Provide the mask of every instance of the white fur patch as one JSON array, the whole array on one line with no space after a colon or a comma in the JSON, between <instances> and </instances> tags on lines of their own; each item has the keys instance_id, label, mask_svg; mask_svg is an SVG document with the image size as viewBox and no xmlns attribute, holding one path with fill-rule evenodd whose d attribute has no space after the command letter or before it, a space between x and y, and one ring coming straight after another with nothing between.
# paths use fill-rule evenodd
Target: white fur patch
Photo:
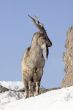
<instances>
[{"instance_id":1,"label":"white fur patch","mask_svg":"<svg viewBox=\"0 0 73 110\"><path fill-rule=\"evenodd\" d=\"M44 43L41 48L43 49L43 55L46 61L46 53L47 55L46 50L46 44Z\"/></svg>"}]
</instances>

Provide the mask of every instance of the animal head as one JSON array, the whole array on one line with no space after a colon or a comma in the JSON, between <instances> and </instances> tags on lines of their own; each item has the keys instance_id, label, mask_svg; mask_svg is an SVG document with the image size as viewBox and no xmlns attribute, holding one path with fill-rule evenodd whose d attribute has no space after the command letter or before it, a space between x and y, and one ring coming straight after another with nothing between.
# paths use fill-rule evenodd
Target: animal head
<instances>
[{"instance_id":1,"label":"animal head","mask_svg":"<svg viewBox=\"0 0 73 110\"><path fill-rule=\"evenodd\" d=\"M40 23L40 22L36 17L34 18L29 15L28 15L32 20L35 25L39 30L39 31L35 33L32 40L34 43L35 44L36 44L40 45L42 49L45 49L46 55L46 57L48 57L48 53L49 53L48 47L51 47L52 45L52 43L48 36L44 27L42 23Z\"/></svg>"},{"instance_id":2,"label":"animal head","mask_svg":"<svg viewBox=\"0 0 73 110\"><path fill-rule=\"evenodd\" d=\"M43 24L37 19L37 17L34 18L29 15L28 15L32 20L35 25L40 31L38 33L41 35L37 35L39 36L39 40L41 40L38 42L43 41L41 42L42 44L45 40L46 45L49 47L53 46L52 45L52 43L47 34ZM37 34L37 33L36 33L36 34Z\"/></svg>"}]
</instances>

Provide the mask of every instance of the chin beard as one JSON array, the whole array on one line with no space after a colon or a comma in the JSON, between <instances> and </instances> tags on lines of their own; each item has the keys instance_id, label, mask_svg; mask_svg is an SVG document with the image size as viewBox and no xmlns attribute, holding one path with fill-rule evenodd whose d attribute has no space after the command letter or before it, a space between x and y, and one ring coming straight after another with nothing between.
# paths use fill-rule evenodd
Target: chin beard
<instances>
[{"instance_id":1,"label":"chin beard","mask_svg":"<svg viewBox=\"0 0 73 110\"><path fill-rule=\"evenodd\" d=\"M49 53L49 49L47 45L46 46L46 58L48 58Z\"/></svg>"},{"instance_id":2,"label":"chin beard","mask_svg":"<svg viewBox=\"0 0 73 110\"><path fill-rule=\"evenodd\" d=\"M43 55L45 59L48 58L49 52L48 46L45 44L44 43L42 47L43 51Z\"/></svg>"}]
</instances>

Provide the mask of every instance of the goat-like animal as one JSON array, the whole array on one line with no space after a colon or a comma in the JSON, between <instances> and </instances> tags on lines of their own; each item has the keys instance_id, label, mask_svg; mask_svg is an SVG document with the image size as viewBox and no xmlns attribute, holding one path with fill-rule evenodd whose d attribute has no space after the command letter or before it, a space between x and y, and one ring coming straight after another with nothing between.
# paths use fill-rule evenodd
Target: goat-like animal
<instances>
[{"instance_id":1,"label":"goat-like animal","mask_svg":"<svg viewBox=\"0 0 73 110\"><path fill-rule=\"evenodd\" d=\"M26 94L26 98L29 97L34 96L39 94L40 82L43 74L43 70L45 63L45 56L46 54L46 57L48 57L49 49L47 48L52 46L52 43L48 37L46 31L44 27L39 21L39 20L36 19L31 17L32 16L29 16L40 31L36 32L33 36L31 44L31 46L27 48L23 56L22 61L22 76L25 87ZM44 56L44 52L45 54Z\"/></svg>"}]
</instances>

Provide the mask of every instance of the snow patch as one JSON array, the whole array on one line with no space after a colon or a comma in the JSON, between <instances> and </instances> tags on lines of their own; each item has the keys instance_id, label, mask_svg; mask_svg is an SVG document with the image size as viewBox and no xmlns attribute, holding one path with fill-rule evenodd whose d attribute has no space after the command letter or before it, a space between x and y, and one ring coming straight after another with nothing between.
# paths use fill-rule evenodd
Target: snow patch
<instances>
[{"instance_id":1,"label":"snow patch","mask_svg":"<svg viewBox=\"0 0 73 110\"><path fill-rule=\"evenodd\" d=\"M8 92L7 92L0 94L0 106L0 110L25 110L23 109L28 110L73 110L73 86L67 88L63 88L58 90L49 91L40 95L26 99L25 100L24 95L22 95L18 98L14 98L17 96L19 96L14 94L16 93L11 93L10 96ZM9 99L5 98L6 97L11 98ZM1 102L2 100L3 102L2 104ZM3 99L4 97L4 100ZM7 102L8 101L10 102Z\"/></svg>"}]
</instances>

